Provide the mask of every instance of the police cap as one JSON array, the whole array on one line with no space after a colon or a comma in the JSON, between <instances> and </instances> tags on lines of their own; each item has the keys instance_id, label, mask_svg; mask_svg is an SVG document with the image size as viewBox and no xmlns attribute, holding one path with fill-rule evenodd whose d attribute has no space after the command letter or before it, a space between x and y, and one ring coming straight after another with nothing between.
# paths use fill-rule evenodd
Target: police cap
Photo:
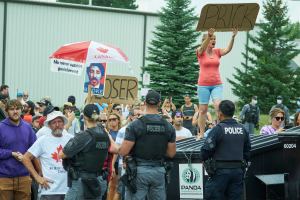
<instances>
[{"instance_id":1,"label":"police cap","mask_svg":"<svg viewBox=\"0 0 300 200\"><path fill-rule=\"evenodd\" d=\"M159 93L154 90L149 90L146 96L146 103L152 105L156 105L161 101L161 97Z\"/></svg>"},{"instance_id":2,"label":"police cap","mask_svg":"<svg viewBox=\"0 0 300 200\"><path fill-rule=\"evenodd\" d=\"M83 112L84 115L89 118L93 118L93 114L99 115L100 112L98 106L94 104L89 104L85 106Z\"/></svg>"}]
</instances>

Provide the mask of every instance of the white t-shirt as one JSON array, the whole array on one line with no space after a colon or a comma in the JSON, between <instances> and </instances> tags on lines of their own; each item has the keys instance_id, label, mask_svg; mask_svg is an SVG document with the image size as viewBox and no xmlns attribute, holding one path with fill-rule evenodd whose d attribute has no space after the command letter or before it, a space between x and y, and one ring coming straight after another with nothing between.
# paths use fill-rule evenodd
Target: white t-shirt
<instances>
[{"instance_id":1,"label":"white t-shirt","mask_svg":"<svg viewBox=\"0 0 300 200\"><path fill-rule=\"evenodd\" d=\"M192 137L192 134L189 129L184 128L186 127L181 127L181 129L179 130L174 129L176 130L176 137Z\"/></svg>"},{"instance_id":2,"label":"white t-shirt","mask_svg":"<svg viewBox=\"0 0 300 200\"><path fill-rule=\"evenodd\" d=\"M120 146L123 142L125 137L125 133L127 126L125 126L121 128L118 132L118 134L117 134L115 143ZM122 156L119 156L119 161L118 163L120 168L122 166L123 162Z\"/></svg>"},{"instance_id":3,"label":"white t-shirt","mask_svg":"<svg viewBox=\"0 0 300 200\"><path fill-rule=\"evenodd\" d=\"M28 150L32 155L40 160L42 168L43 176L44 177L53 181L53 183L50 183L50 188L46 190L41 188L41 195L64 194L66 194L68 190L67 183L67 172L63 168L62 163L62 159L59 159L58 156L59 153L70 139L74 136L68 133L63 133L62 137L56 137L51 134L44 135L37 140Z\"/></svg>"}]
</instances>

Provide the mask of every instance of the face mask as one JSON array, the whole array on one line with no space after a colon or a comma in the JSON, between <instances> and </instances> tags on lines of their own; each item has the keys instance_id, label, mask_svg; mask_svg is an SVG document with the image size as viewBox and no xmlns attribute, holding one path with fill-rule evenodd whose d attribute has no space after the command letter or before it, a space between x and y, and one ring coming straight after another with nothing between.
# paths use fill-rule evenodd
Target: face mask
<instances>
[{"instance_id":1,"label":"face mask","mask_svg":"<svg viewBox=\"0 0 300 200\"><path fill-rule=\"evenodd\" d=\"M257 104L257 100L252 99L252 104L255 105Z\"/></svg>"},{"instance_id":2,"label":"face mask","mask_svg":"<svg viewBox=\"0 0 300 200\"><path fill-rule=\"evenodd\" d=\"M277 104L282 104L282 100L281 99L277 99Z\"/></svg>"}]
</instances>

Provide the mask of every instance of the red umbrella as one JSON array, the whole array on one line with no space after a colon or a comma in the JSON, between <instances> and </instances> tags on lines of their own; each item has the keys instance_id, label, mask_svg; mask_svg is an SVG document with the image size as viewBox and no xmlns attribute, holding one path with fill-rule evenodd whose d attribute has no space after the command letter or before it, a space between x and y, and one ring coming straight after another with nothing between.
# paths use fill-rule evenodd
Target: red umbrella
<instances>
[{"instance_id":1,"label":"red umbrella","mask_svg":"<svg viewBox=\"0 0 300 200\"><path fill-rule=\"evenodd\" d=\"M103 44L92 41L85 41L82 42L67 44L61 47L50 56L51 62L51 70L56 72L60 72L59 71L73 74L80 75L85 65L92 63L101 63L114 62L129 63L128 58L123 51L119 48L108 45Z\"/></svg>"}]
</instances>

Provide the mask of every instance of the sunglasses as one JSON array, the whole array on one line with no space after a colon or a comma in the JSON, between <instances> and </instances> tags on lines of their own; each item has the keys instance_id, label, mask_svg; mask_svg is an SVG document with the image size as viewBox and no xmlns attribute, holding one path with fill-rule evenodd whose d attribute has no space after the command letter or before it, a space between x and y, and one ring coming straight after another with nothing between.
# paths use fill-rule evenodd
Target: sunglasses
<instances>
[{"instance_id":1,"label":"sunglasses","mask_svg":"<svg viewBox=\"0 0 300 200\"><path fill-rule=\"evenodd\" d=\"M105 122L106 124L107 120L99 120L99 122Z\"/></svg>"},{"instance_id":2,"label":"sunglasses","mask_svg":"<svg viewBox=\"0 0 300 200\"><path fill-rule=\"evenodd\" d=\"M281 121L279 120L283 121L284 119L284 117L275 117L276 121Z\"/></svg>"},{"instance_id":3,"label":"sunglasses","mask_svg":"<svg viewBox=\"0 0 300 200\"><path fill-rule=\"evenodd\" d=\"M111 121L115 121L119 119L117 118L112 118L107 120L110 122Z\"/></svg>"}]
</instances>

